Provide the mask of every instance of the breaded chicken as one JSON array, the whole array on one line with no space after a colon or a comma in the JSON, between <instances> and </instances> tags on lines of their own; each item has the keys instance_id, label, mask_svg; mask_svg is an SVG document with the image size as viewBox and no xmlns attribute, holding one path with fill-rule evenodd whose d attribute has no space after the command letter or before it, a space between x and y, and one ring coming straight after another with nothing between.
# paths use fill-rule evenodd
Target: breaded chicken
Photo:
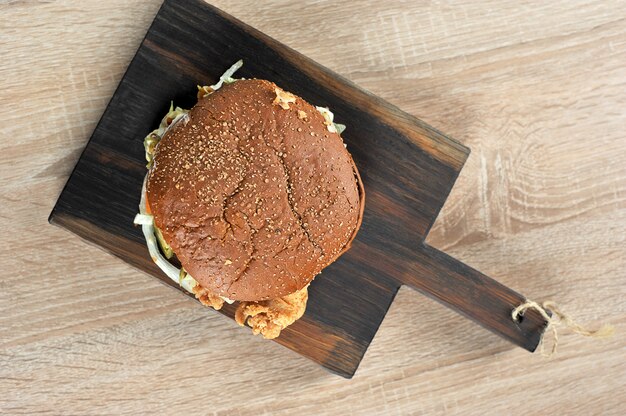
<instances>
[{"instance_id":1,"label":"breaded chicken","mask_svg":"<svg viewBox=\"0 0 626 416\"><path fill-rule=\"evenodd\" d=\"M246 324L251 327L254 334L262 334L265 339L272 339L278 337L282 329L290 325L298 319L304 314L308 297L308 285L306 287L296 292L282 297L264 301L252 302L240 302L236 311L235 318L236 322L243 327Z\"/></svg>"}]
</instances>

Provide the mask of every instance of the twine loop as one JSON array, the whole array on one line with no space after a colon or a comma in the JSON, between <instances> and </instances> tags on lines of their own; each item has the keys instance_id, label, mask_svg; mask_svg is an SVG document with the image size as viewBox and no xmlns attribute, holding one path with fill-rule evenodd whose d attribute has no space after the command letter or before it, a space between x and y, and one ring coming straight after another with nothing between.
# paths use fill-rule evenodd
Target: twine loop
<instances>
[{"instance_id":1,"label":"twine loop","mask_svg":"<svg viewBox=\"0 0 626 416\"><path fill-rule=\"evenodd\" d=\"M542 355L549 357L556 353L558 342L558 327L563 326L582 336L597 338L608 338L612 336L614 332L613 326L605 324L596 330L591 330L584 327L574 321L571 316L565 313L552 301L546 301L541 305L534 301L526 300L524 303L518 306L512 311L511 316L514 322L519 322L525 311L531 309L536 311L547 321L546 332L549 328L553 335L553 343L550 353L546 354L544 351L544 343L543 336L540 342L540 350Z\"/></svg>"}]
</instances>

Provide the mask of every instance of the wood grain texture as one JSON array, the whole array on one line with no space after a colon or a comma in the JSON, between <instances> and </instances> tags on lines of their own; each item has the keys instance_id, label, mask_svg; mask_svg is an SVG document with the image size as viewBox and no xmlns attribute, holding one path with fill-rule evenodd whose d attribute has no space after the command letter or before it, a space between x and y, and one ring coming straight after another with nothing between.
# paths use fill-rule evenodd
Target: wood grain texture
<instances>
[{"instance_id":1,"label":"wood grain texture","mask_svg":"<svg viewBox=\"0 0 626 416\"><path fill-rule=\"evenodd\" d=\"M497 414L512 409L539 414L623 414L625 290L626 159L625 146L626 27L623 2L472 2L436 3L392 2L292 3L271 1L252 8L239 2L218 1L214 4L462 141L474 150L429 236L428 242L535 299L554 298L585 322L609 321L617 326L617 336L606 342L594 342L564 333L558 357L548 360L528 354L487 333L477 338L474 324L404 288L398 295L354 379L346 383L280 347L232 330L231 323L217 315L207 317L203 310L118 261L44 222L48 213L158 7L160 2L110 2L22 1L0 2L1 90L0 108L6 119L0 127L0 227L13 254L0 259L3 271L0 295L0 408L3 413L127 414L196 412L214 414L337 414ZM194 334L184 330L191 322L199 328Z\"/></svg>"},{"instance_id":2,"label":"wood grain texture","mask_svg":"<svg viewBox=\"0 0 626 416\"><path fill-rule=\"evenodd\" d=\"M305 316L282 332L275 341L345 377L352 377L401 285L405 284L422 291L508 340L531 351L536 349L546 324L537 311L528 311L518 323L511 320L511 311L525 301L525 297L462 263L422 243L427 235L469 153L468 149L394 106L360 89L306 57L200 0L181 2L166 0L154 20L89 141L50 215L50 222L69 230L177 289L184 292L151 262L141 230L132 223L139 201L141 185L146 172L142 139L155 126L174 98L178 106L191 107L196 100L196 85L216 84L218 74L239 58L246 64L237 74L242 77L269 79L312 103L332 108L336 118L351 125L343 137L359 169L367 195L363 223L351 249L312 282ZM219 311L232 318L237 305L230 305Z\"/></svg>"}]
</instances>

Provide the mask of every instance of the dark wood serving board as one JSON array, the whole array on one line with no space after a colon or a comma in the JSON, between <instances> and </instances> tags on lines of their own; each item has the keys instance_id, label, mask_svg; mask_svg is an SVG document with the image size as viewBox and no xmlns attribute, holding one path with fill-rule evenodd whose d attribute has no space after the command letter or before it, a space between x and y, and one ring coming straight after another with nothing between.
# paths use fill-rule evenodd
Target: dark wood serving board
<instances>
[{"instance_id":1,"label":"dark wood serving board","mask_svg":"<svg viewBox=\"0 0 626 416\"><path fill-rule=\"evenodd\" d=\"M50 216L50 222L66 228L138 268L177 288L150 260L141 231L131 223L137 211L145 168L143 137L156 126L172 100L179 106L189 108L195 103L196 85L212 85L222 72L240 58L245 61L238 77L267 79L317 105L328 106L335 114L335 120L348 126L343 136L359 168L366 190L366 207L362 227L351 249L321 274L311 285L308 307L305 316L283 332L277 342L345 377L353 375L401 285L410 285L516 344L533 352L540 340L546 323L537 313L529 310L521 323L512 322L510 315L513 308L524 301L524 297L445 254L424 244L424 240L449 193L469 153L469 149L284 45L200 0L179 1L165 0L79 160ZM226 307L223 313L232 317L234 307Z\"/></svg>"}]
</instances>

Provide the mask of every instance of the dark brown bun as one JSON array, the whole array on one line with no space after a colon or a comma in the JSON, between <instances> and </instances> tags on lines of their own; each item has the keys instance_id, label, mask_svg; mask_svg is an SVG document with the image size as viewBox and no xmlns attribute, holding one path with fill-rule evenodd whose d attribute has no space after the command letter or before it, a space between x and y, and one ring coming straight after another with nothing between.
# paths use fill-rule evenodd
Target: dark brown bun
<instances>
[{"instance_id":1,"label":"dark brown bun","mask_svg":"<svg viewBox=\"0 0 626 416\"><path fill-rule=\"evenodd\" d=\"M328 132L325 118L314 107L298 97L292 103L276 102L277 94L284 94L275 84L262 80L242 80L226 85L199 101L190 112L188 120L180 122L167 133L157 146L147 183L147 197L155 222L187 272L209 291L233 300L256 301L284 296L303 288L325 267L335 260L348 248L360 225L364 206L364 193L357 169L339 134Z\"/></svg>"}]
</instances>

